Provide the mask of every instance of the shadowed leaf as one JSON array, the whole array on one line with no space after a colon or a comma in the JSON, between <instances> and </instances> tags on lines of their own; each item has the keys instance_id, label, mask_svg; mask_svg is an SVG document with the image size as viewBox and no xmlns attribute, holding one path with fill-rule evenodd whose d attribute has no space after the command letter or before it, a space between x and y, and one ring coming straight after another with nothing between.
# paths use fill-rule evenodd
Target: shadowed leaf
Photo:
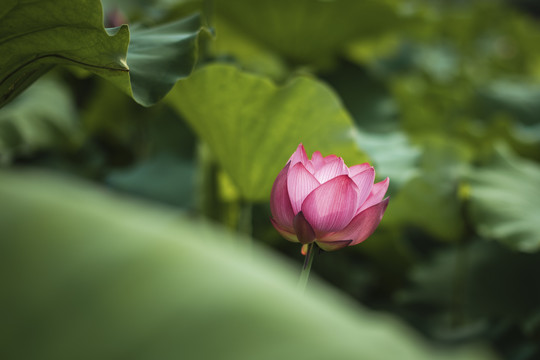
<instances>
[{"instance_id":1,"label":"shadowed leaf","mask_svg":"<svg viewBox=\"0 0 540 360\"><path fill-rule=\"evenodd\" d=\"M101 2L97 0L82 0L74 2L69 0L43 0L41 1L13 1L3 2L0 6L0 53L10 55L0 57L0 106L6 104L42 75L56 65L70 65L80 67L111 81L141 104L148 106L154 103L164 96L178 79L189 75L195 63L197 37L201 29L200 17L196 15L170 24L143 30L135 30L131 37L127 25L112 29L104 29Z\"/></svg>"}]
</instances>

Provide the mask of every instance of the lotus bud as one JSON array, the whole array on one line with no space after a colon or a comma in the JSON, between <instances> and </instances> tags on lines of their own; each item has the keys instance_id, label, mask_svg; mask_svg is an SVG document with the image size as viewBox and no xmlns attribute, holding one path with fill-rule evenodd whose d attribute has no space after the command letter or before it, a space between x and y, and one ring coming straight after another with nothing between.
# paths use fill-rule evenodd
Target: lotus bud
<instances>
[{"instance_id":1,"label":"lotus bud","mask_svg":"<svg viewBox=\"0 0 540 360\"><path fill-rule=\"evenodd\" d=\"M367 163L347 167L342 158L332 155L324 157L317 150L308 160L304 147L300 144L274 182L271 194L271 202L272 224L281 235L289 241L301 243L304 247L314 241L322 250L331 251L358 244L367 239L375 230L379 224L388 205L389 197L384 198L389 184L389 178L374 184L375 174L374 168Z\"/></svg>"}]
</instances>

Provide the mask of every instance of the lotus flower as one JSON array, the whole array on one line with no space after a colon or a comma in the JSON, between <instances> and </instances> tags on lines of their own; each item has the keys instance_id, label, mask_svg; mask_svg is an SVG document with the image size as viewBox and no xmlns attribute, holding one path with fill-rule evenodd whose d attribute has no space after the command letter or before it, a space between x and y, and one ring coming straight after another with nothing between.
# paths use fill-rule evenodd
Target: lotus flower
<instances>
[{"instance_id":1,"label":"lotus flower","mask_svg":"<svg viewBox=\"0 0 540 360\"><path fill-rule=\"evenodd\" d=\"M322 250L330 251L357 244L367 239L375 230L380 222L387 207L389 198L383 198L388 188L389 178L374 184L375 171L368 163L347 167L342 158L332 155L323 157L319 151L314 152L311 159L308 159L304 147L300 144L274 182L271 194L272 223L279 233L288 240L306 245L315 241Z\"/></svg>"}]
</instances>

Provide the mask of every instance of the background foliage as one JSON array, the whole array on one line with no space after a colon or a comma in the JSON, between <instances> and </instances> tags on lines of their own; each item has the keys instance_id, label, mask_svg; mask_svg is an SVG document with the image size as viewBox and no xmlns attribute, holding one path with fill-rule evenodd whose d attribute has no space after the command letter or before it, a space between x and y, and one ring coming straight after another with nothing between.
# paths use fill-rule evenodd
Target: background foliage
<instances>
[{"instance_id":1,"label":"background foliage","mask_svg":"<svg viewBox=\"0 0 540 360\"><path fill-rule=\"evenodd\" d=\"M534 1L308 0L215 1L11 0L0 3L0 112L0 265L3 288L0 301L8 311L1 326L0 348L10 356L50 358L186 358L261 359L271 358L462 359L537 359L540 355L540 142L540 8ZM389 175L391 203L377 232L362 245L317 256L313 271L318 278L306 294L296 292L294 282L302 260L298 247L280 238L269 222L269 194L274 178L300 141L309 152L338 153L350 165L370 160L380 180ZM486 349L471 348L481 342Z\"/></svg>"}]
</instances>

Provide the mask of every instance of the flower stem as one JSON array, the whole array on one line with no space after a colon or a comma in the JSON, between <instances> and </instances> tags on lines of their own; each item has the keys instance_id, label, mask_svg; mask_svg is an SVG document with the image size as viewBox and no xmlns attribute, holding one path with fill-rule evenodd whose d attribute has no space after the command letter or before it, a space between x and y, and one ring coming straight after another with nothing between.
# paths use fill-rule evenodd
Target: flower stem
<instances>
[{"instance_id":1,"label":"flower stem","mask_svg":"<svg viewBox=\"0 0 540 360\"><path fill-rule=\"evenodd\" d=\"M252 236L252 203L245 201L240 201L240 211L238 221L238 231L250 237Z\"/></svg>"},{"instance_id":2,"label":"flower stem","mask_svg":"<svg viewBox=\"0 0 540 360\"><path fill-rule=\"evenodd\" d=\"M302 270L298 284L298 289L303 292L305 291L311 268L315 252L315 243L313 242L307 245L307 251L305 256L305 260L303 265Z\"/></svg>"}]
</instances>

